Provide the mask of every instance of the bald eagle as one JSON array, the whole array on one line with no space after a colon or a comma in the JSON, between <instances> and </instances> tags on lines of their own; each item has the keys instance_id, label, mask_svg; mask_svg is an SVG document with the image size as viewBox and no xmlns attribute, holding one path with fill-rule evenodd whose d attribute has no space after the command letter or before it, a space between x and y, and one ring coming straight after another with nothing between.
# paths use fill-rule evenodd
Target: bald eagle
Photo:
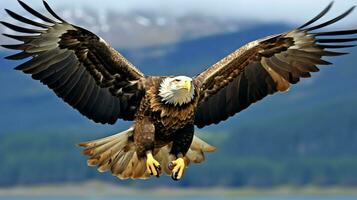
<instances>
[{"instance_id":1,"label":"bald eagle","mask_svg":"<svg viewBox=\"0 0 357 200\"><path fill-rule=\"evenodd\" d=\"M23 43L14 45L3 45L3 47L22 51L6 58L12 60L30 59L16 68L46 85L68 104L88 118L98 123L113 124L119 119L133 121L133 125L127 130L111 136L93 141L84 142L79 145L85 148L84 152L89 158L87 162L88 166L96 166L100 172L110 171L115 176L121 179L148 179L151 175L159 176L164 172L175 180L181 179L189 162L198 163L204 161L204 152L213 152L215 148L194 135L194 127L202 128L225 120L265 97L274 93L287 91L291 85L299 82L300 78L307 78L319 70L315 65L327 65L332 63L320 59L324 56L338 56L346 53L334 52L329 49L347 48L355 45L345 43L357 40L351 37L340 38L340 36L357 34L357 29L324 32L316 31L342 19L351 13L354 7L335 18L317 25L313 25L331 9L332 3L327 6L320 14L300 27L287 32L271 36L248 43L195 77L179 76L146 76L101 38L87 30L69 23L59 17L44 0L44 5L51 17L46 16L36 11L22 1L18 1L23 8L43 22L34 21L6 9L7 13L16 20L39 28L31 29L4 22L0 22L5 26L17 32L26 33L26 35L17 35L3 34Z\"/></svg>"}]
</instances>

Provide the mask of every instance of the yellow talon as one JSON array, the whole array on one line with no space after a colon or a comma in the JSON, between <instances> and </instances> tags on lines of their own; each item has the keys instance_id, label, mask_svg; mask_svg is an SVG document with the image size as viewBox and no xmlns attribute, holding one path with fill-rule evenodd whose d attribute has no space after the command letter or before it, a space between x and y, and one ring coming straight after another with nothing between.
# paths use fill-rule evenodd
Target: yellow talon
<instances>
[{"instance_id":1,"label":"yellow talon","mask_svg":"<svg viewBox=\"0 0 357 200\"><path fill-rule=\"evenodd\" d=\"M180 180L182 177L184 173L186 166L185 162L183 158L179 158L176 160L171 162L169 166L170 169L172 169L172 178L175 180Z\"/></svg>"},{"instance_id":2,"label":"yellow talon","mask_svg":"<svg viewBox=\"0 0 357 200\"><path fill-rule=\"evenodd\" d=\"M161 168L159 162L155 160L151 152L148 152L147 155L146 165L148 173L150 173L152 175L159 177L159 176L161 172Z\"/></svg>"}]
</instances>

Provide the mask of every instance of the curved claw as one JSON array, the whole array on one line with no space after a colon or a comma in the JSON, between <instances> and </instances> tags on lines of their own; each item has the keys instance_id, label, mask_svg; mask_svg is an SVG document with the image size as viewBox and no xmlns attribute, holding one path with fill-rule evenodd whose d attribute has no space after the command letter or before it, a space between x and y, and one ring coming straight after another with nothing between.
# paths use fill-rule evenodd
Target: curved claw
<instances>
[{"instance_id":1,"label":"curved claw","mask_svg":"<svg viewBox=\"0 0 357 200\"><path fill-rule=\"evenodd\" d=\"M177 181L181 179L184 173L186 166L185 162L183 158L178 158L177 160L170 162L168 168L172 171L172 175L171 176L173 180Z\"/></svg>"},{"instance_id":2,"label":"curved claw","mask_svg":"<svg viewBox=\"0 0 357 200\"><path fill-rule=\"evenodd\" d=\"M147 152L147 159L146 164L147 170L150 174L151 175L155 175L153 176L159 177L161 173L161 167L158 161L155 160L150 151L148 154Z\"/></svg>"}]
</instances>

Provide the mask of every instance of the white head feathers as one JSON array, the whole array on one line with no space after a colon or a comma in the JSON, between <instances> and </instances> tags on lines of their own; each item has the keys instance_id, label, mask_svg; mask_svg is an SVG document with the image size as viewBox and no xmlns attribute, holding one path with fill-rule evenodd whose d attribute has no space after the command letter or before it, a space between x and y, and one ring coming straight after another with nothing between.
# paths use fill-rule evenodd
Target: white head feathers
<instances>
[{"instance_id":1,"label":"white head feathers","mask_svg":"<svg viewBox=\"0 0 357 200\"><path fill-rule=\"evenodd\" d=\"M167 104L172 104L176 106L178 105L180 106L186 103L190 103L193 98L195 89L191 78L184 76L176 76L178 77L167 78L163 80L160 86L159 92L159 96L161 97L163 102Z\"/></svg>"}]
</instances>

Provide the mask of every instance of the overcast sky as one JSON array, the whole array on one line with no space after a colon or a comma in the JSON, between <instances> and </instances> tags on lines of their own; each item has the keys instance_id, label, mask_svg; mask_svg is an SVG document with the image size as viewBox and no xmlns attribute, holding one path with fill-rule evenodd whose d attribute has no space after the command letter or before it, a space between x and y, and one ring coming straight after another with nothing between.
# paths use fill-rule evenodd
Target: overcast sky
<instances>
[{"instance_id":1,"label":"overcast sky","mask_svg":"<svg viewBox=\"0 0 357 200\"><path fill-rule=\"evenodd\" d=\"M120 12L125 12L133 10L146 10L162 12L167 12L179 15L189 12L194 13L210 15L225 18L233 18L238 19L242 18L251 19L257 19L263 21L283 21L293 23L302 23L323 9L332 0L47 0L55 8L64 6L81 7L88 7L99 10L111 9ZM357 0L335 0L335 5L330 16L338 14L343 11L354 5L357 5ZM0 0L0 8L4 8L19 9L16 0ZM357 11L352 14L352 16L345 20L343 24L357 24ZM41 0L23 0L35 7L41 6Z\"/></svg>"}]
</instances>

